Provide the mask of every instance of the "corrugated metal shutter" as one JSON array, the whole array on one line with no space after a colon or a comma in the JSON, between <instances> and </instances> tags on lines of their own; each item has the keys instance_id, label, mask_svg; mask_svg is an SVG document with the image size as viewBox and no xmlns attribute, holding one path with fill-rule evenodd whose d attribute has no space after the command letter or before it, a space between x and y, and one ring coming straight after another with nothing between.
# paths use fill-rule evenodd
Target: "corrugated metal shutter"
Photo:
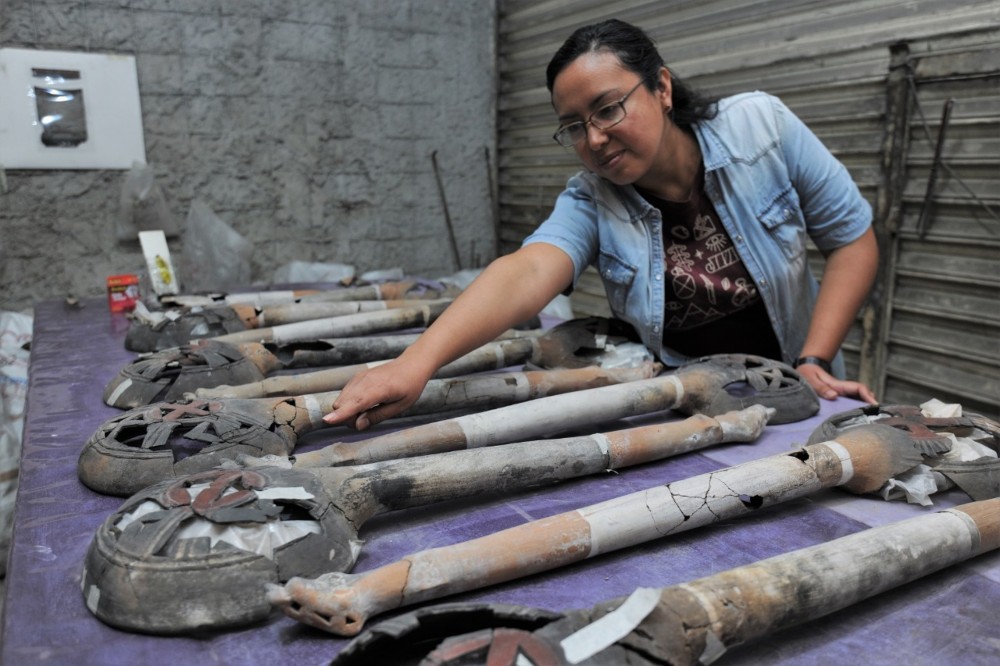
<instances>
[{"instance_id":1,"label":"corrugated metal shutter","mask_svg":"<svg viewBox=\"0 0 1000 666\"><path fill-rule=\"evenodd\" d=\"M806 122L846 166L875 210L878 224L889 214L893 183L887 175L886 151L891 148L886 132L887 80L890 70L890 44L902 39L924 40L944 32L955 34L980 31L1000 21L1000 3L964 0L899 2L874 0L833 3L808 0L634 2L501 0L499 4L499 71L498 164L500 252L511 252L548 214L567 178L579 168L574 155L550 141L555 122L544 80L544 69L551 55L574 28L611 16L639 24L655 39L668 66L694 86L720 96L756 88L778 95ZM864 328L859 320L844 345L850 376L862 375L872 384L884 373L885 354L861 362L862 351L870 352L878 342L878 318L870 315ZM599 278L592 272L585 275L572 300L576 313L606 315L608 310ZM818 276L823 268L820 256L812 262Z\"/></svg>"},{"instance_id":2,"label":"corrugated metal shutter","mask_svg":"<svg viewBox=\"0 0 1000 666\"><path fill-rule=\"evenodd\" d=\"M906 83L909 94L909 133L899 209L894 219L893 270L885 319L880 331L884 349L880 394L886 402L917 403L932 397L963 404L966 408L997 418L1000 412L1000 132L1000 30L952 39L910 44ZM936 160L946 101L952 100L951 116L943 125L944 137Z\"/></svg>"}]
</instances>

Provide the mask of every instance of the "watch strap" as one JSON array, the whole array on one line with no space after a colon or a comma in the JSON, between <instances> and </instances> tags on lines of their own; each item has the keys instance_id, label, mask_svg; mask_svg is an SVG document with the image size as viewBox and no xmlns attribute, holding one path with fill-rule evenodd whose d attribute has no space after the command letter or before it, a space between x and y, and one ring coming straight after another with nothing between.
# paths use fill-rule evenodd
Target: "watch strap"
<instances>
[{"instance_id":1,"label":"watch strap","mask_svg":"<svg viewBox=\"0 0 1000 666\"><path fill-rule=\"evenodd\" d=\"M802 365L807 364L817 365L827 373L832 373L832 370L830 362L822 358L814 356L804 356L796 359L793 364L794 369Z\"/></svg>"}]
</instances>

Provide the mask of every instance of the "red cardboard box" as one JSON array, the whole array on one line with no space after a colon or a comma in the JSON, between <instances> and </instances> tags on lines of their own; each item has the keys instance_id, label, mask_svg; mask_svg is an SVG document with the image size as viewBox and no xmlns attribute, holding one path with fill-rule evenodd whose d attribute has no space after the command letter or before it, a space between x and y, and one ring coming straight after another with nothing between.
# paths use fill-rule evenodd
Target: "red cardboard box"
<instances>
[{"instance_id":1,"label":"red cardboard box","mask_svg":"<svg viewBox=\"0 0 1000 666\"><path fill-rule=\"evenodd\" d=\"M111 312L128 312L133 310L140 297L138 276L133 274L113 275L107 278L108 304Z\"/></svg>"}]
</instances>

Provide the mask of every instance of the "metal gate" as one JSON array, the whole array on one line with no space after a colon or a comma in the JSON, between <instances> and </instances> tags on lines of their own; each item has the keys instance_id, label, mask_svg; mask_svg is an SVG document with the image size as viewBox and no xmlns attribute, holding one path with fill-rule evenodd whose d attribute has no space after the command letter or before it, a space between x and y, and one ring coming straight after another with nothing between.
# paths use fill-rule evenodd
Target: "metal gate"
<instances>
[{"instance_id":1,"label":"metal gate","mask_svg":"<svg viewBox=\"0 0 1000 666\"><path fill-rule=\"evenodd\" d=\"M872 375L877 393L885 402L916 403L933 396L997 418L1000 413L1000 46L1000 30L955 39L896 46L888 88L898 101L888 122L904 141L892 158L894 197L884 230L883 294L872 303L877 310L865 356L866 373Z\"/></svg>"},{"instance_id":2,"label":"metal gate","mask_svg":"<svg viewBox=\"0 0 1000 666\"><path fill-rule=\"evenodd\" d=\"M932 138L936 137L941 96L968 97L955 105L943 157L983 201L996 209L998 156L996 113L995 79L978 70L997 69L997 54L984 51L1000 25L1000 2L976 0L889 2L882 0L853 0L835 3L810 0L717 0L641 2L578 0L500 0L498 7L498 212L500 252L511 252L547 215L568 177L580 169L574 155L551 142L555 119L544 83L544 69L553 53L575 27L613 16L642 26L656 42L669 67L695 87L720 96L757 88L781 97L846 166L875 211L883 254L882 273L870 305L851 331L844 345L849 374L866 380L886 402L919 402L931 397L960 401L987 414L998 412L997 288L996 237L990 230L989 214L966 196L948 168L939 170L923 241L914 232L934 154L905 114L917 111L901 94L900 84L917 88ZM609 314L598 275L589 270L571 297L576 314ZM963 51L977 67L946 82L936 71L960 66ZM823 260L814 252L813 270L820 276ZM915 71L908 84L900 59Z\"/></svg>"}]
</instances>

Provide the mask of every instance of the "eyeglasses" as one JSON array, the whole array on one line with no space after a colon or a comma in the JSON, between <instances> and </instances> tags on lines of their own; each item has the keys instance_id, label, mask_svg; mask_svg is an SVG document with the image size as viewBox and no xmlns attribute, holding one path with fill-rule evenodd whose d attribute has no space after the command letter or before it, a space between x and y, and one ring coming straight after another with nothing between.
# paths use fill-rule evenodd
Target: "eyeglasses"
<instances>
[{"instance_id":1,"label":"eyeglasses","mask_svg":"<svg viewBox=\"0 0 1000 666\"><path fill-rule=\"evenodd\" d=\"M638 84L617 101L602 107L596 111L585 121L576 121L560 127L553 136L554 140L565 148L569 148L585 139L587 135L587 124L592 125L599 130L607 130L621 123L626 117L627 113L624 104L628 97L643 84L645 80L640 80Z\"/></svg>"}]
</instances>

